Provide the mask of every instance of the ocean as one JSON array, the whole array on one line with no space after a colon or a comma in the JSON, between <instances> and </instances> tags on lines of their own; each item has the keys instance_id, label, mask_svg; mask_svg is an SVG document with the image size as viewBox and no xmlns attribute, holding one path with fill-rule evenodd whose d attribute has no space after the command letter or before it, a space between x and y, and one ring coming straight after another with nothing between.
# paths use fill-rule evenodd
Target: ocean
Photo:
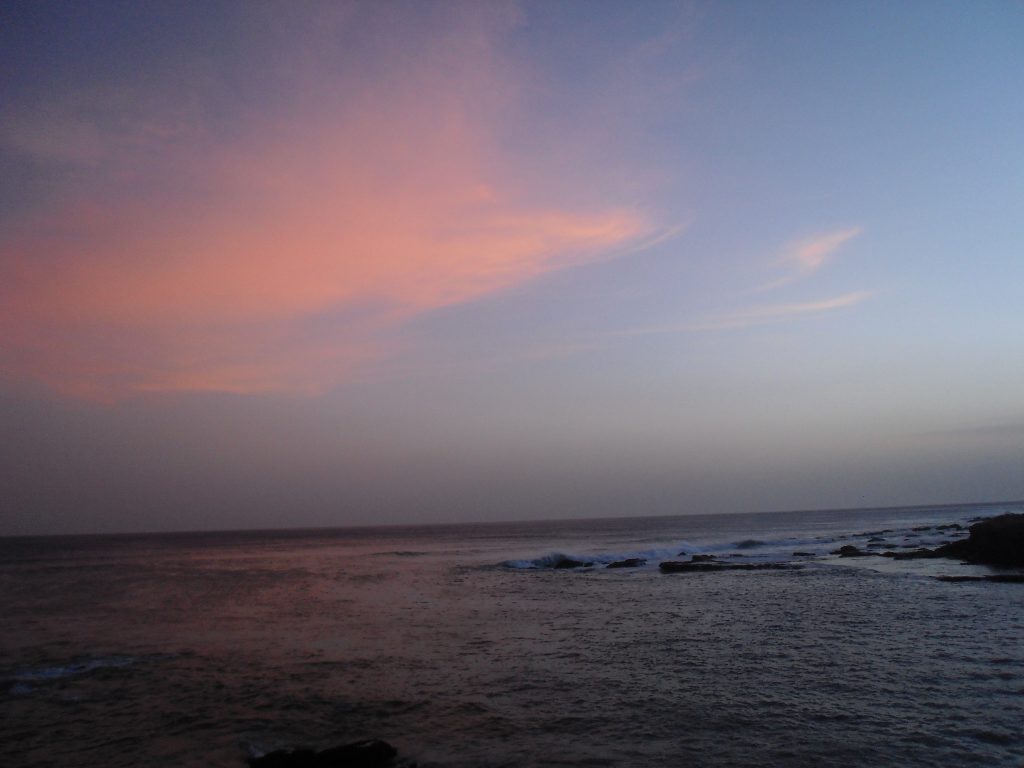
<instances>
[{"instance_id":1,"label":"ocean","mask_svg":"<svg viewBox=\"0 0 1024 768\"><path fill-rule=\"evenodd\" d=\"M368 737L390 741L405 761L427 766L1020 766L1024 761L1024 584L943 582L934 576L991 573L990 569L946 560L901 560L830 556L839 545L902 548L933 545L967 533L935 526L1024 510L1022 503L845 511L634 518L471 525L0 539L0 753L10 766L243 766L247 757L299 745L321 748ZM796 563L795 569L663 574L657 564L680 554L714 554L722 563ZM605 568L628 557L647 560L640 568ZM591 563L589 567L553 568L563 557Z\"/></svg>"}]
</instances>

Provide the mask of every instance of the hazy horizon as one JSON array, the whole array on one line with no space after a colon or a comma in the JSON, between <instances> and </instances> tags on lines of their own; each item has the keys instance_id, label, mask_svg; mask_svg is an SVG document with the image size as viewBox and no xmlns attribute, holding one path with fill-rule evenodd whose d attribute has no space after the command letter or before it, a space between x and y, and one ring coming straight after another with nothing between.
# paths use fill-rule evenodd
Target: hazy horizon
<instances>
[{"instance_id":1,"label":"hazy horizon","mask_svg":"<svg viewBox=\"0 0 1024 768\"><path fill-rule=\"evenodd\" d=\"M925 506L1024 497L1024 54L1024 6L1017 3L713 3L212 3L204 5L9 3L0 8L0 494L0 535L330 527Z\"/></svg>"},{"instance_id":2,"label":"hazy horizon","mask_svg":"<svg viewBox=\"0 0 1024 768\"><path fill-rule=\"evenodd\" d=\"M555 524L635 520L639 523L647 519L763 515L792 515L814 513L838 514L856 512L893 512L919 509L923 510L979 508L1024 505L1024 500L1001 500L934 504L917 504L889 507L819 509L767 510L744 512L726 512L714 514L698 512L658 515L617 516L553 518L520 518L504 520L466 521L443 521L374 524L370 523L328 526L308 526L228 529L220 528L179 529L175 528L120 531L56 532L28 534L3 534L0 538L13 539L111 537L145 537L232 534L273 534L348 531L374 531L385 529L455 528L478 525L499 527L550 523Z\"/></svg>"}]
</instances>

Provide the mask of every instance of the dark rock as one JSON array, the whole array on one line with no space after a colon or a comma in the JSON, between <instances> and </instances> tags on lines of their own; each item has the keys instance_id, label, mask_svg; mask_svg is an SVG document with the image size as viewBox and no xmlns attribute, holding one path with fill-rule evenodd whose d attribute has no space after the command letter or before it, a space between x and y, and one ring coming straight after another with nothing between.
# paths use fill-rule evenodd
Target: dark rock
<instances>
[{"instance_id":1,"label":"dark rock","mask_svg":"<svg viewBox=\"0 0 1024 768\"><path fill-rule=\"evenodd\" d=\"M919 532L931 530L933 526L925 525L926 526L921 526L915 527L911 529L912 531Z\"/></svg>"},{"instance_id":2,"label":"dark rock","mask_svg":"<svg viewBox=\"0 0 1024 768\"><path fill-rule=\"evenodd\" d=\"M937 556L957 558L974 563L998 565L1024 566L1024 514L1009 513L981 521L969 526L969 537L941 546L936 550Z\"/></svg>"},{"instance_id":3,"label":"dark rock","mask_svg":"<svg viewBox=\"0 0 1024 768\"><path fill-rule=\"evenodd\" d=\"M683 557L687 556L687 553L684 551L682 551L678 553L677 554L678 557Z\"/></svg>"},{"instance_id":4,"label":"dark rock","mask_svg":"<svg viewBox=\"0 0 1024 768\"><path fill-rule=\"evenodd\" d=\"M941 557L942 555L937 554L937 550L922 548L918 548L908 552L889 552L883 553L883 556L892 558L898 560L923 559Z\"/></svg>"},{"instance_id":5,"label":"dark rock","mask_svg":"<svg viewBox=\"0 0 1024 768\"><path fill-rule=\"evenodd\" d=\"M630 558L627 559L610 563L605 567L610 568L633 568L640 567L646 564L646 560L638 558Z\"/></svg>"},{"instance_id":6,"label":"dark rock","mask_svg":"<svg viewBox=\"0 0 1024 768\"><path fill-rule=\"evenodd\" d=\"M365 740L326 749L318 752L303 748L292 750L278 750L248 761L253 768L388 768L393 765L398 751L387 742L376 740Z\"/></svg>"},{"instance_id":7,"label":"dark rock","mask_svg":"<svg viewBox=\"0 0 1024 768\"><path fill-rule=\"evenodd\" d=\"M994 574L996 575L974 576L941 576L933 577L938 580L946 582L971 582L986 581L1002 583L1024 583L1024 574Z\"/></svg>"},{"instance_id":8,"label":"dark rock","mask_svg":"<svg viewBox=\"0 0 1024 768\"><path fill-rule=\"evenodd\" d=\"M941 525L935 526L937 530L954 530L958 531L965 530L963 526L957 523L953 523L951 524Z\"/></svg>"},{"instance_id":9,"label":"dark rock","mask_svg":"<svg viewBox=\"0 0 1024 768\"><path fill-rule=\"evenodd\" d=\"M988 519L970 526L968 538L955 540L933 549L917 548L910 552L886 552L881 554L895 559L948 558L959 559L969 563L1011 566L1024 566L1024 514L1015 514L1011 513ZM914 545L903 545L903 548L912 548Z\"/></svg>"},{"instance_id":10,"label":"dark rock","mask_svg":"<svg viewBox=\"0 0 1024 768\"><path fill-rule=\"evenodd\" d=\"M568 569L584 567L588 567L593 564L590 562L585 562L577 560L565 556L561 556L552 563L550 567L556 569Z\"/></svg>"},{"instance_id":11,"label":"dark rock","mask_svg":"<svg viewBox=\"0 0 1024 768\"><path fill-rule=\"evenodd\" d=\"M876 553L864 551L852 545L845 545L836 550L832 551L830 554L838 555L841 557L856 557L875 556Z\"/></svg>"},{"instance_id":12,"label":"dark rock","mask_svg":"<svg viewBox=\"0 0 1024 768\"><path fill-rule=\"evenodd\" d=\"M809 557L814 556L814 553L800 551L796 551L791 554L794 556L805 557Z\"/></svg>"},{"instance_id":13,"label":"dark rock","mask_svg":"<svg viewBox=\"0 0 1024 768\"><path fill-rule=\"evenodd\" d=\"M397 750L386 742L378 740L365 740L322 750L317 756L324 767L333 766L340 768L383 768L391 765L397 754Z\"/></svg>"},{"instance_id":14,"label":"dark rock","mask_svg":"<svg viewBox=\"0 0 1024 768\"><path fill-rule=\"evenodd\" d=\"M248 761L250 766L257 768L318 768L317 753L309 749L296 749L292 750L276 750L257 758L252 758Z\"/></svg>"},{"instance_id":15,"label":"dark rock","mask_svg":"<svg viewBox=\"0 0 1024 768\"><path fill-rule=\"evenodd\" d=\"M781 570L795 570L804 566L787 563L747 563L739 564L735 563L666 561L659 564L659 569L664 573L707 573L725 571Z\"/></svg>"},{"instance_id":16,"label":"dark rock","mask_svg":"<svg viewBox=\"0 0 1024 768\"><path fill-rule=\"evenodd\" d=\"M693 554L691 558L690 562L694 563L705 562L710 562L716 559L714 555L708 554Z\"/></svg>"}]
</instances>

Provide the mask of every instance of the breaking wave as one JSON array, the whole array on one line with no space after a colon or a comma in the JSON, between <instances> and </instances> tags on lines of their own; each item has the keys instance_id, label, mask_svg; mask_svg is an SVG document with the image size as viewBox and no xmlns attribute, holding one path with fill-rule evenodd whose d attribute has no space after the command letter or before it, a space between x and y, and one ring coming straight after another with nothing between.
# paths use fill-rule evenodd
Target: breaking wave
<instances>
[{"instance_id":1,"label":"breaking wave","mask_svg":"<svg viewBox=\"0 0 1024 768\"><path fill-rule=\"evenodd\" d=\"M595 567L604 567L611 563L626 560L645 560L648 567L655 567L659 561L701 552L701 548L687 542L681 542L676 545L657 548L641 551L609 552L585 554L575 554L562 551L553 551L535 558L503 561L502 566L513 569L555 569L567 566L570 562L583 563Z\"/></svg>"}]
</instances>

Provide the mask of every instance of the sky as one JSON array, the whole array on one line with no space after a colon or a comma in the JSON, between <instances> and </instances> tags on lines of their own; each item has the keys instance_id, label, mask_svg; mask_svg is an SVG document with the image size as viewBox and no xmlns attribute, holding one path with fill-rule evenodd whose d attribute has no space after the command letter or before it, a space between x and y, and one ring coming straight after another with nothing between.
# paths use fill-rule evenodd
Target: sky
<instances>
[{"instance_id":1,"label":"sky","mask_svg":"<svg viewBox=\"0 0 1024 768\"><path fill-rule=\"evenodd\" d=\"M97 2L6 2L0 13L0 535L398 524L891 506L1024 499L1024 4L1017 2L430 2Z\"/></svg>"}]
</instances>

